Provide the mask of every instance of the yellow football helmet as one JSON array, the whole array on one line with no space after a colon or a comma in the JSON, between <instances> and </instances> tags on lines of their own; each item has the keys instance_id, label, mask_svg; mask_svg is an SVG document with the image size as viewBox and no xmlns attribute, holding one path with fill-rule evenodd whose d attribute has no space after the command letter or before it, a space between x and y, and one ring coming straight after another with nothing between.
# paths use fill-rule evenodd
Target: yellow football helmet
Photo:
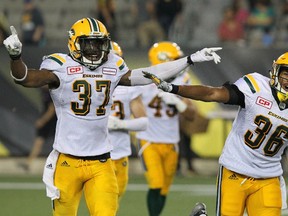
<instances>
[{"instance_id":1,"label":"yellow football helmet","mask_svg":"<svg viewBox=\"0 0 288 216\"><path fill-rule=\"evenodd\" d=\"M123 58L123 52L121 48L118 43L117 43L113 41L111 41L111 49L114 53Z\"/></svg>"},{"instance_id":2,"label":"yellow football helmet","mask_svg":"<svg viewBox=\"0 0 288 216\"><path fill-rule=\"evenodd\" d=\"M180 58L183 57L183 53L179 46L176 43L168 41L162 41L164 42L155 43L150 49L148 53L148 57L151 64L154 65L165 62L175 60Z\"/></svg>"},{"instance_id":3,"label":"yellow football helmet","mask_svg":"<svg viewBox=\"0 0 288 216\"><path fill-rule=\"evenodd\" d=\"M277 96L280 102L283 102L287 100L288 98L288 93L286 90L282 88L281 84L279 81L279 77L280 73L283 69L283 67L288 69L288 52L282 54L277 60L273 62L272 69L272 71L270 71L270 79L271 77L270 83L271 87L277 90Z\"/></svg>"},{"instance_id":4,"label":"yellow football helmet","mask_svg":"<svg viewBox=\"0 0 288 216\"><path fill-rule=\"evenodd\" d=\"M69 33L68 46L71 57L76 61L93 70L94 70L101 65L107 60L109 51L110 43L110 36L106 28L102 22L93 18L83 18L74 23L71 28L68 32Z\"/></svg>"}]
</instances>

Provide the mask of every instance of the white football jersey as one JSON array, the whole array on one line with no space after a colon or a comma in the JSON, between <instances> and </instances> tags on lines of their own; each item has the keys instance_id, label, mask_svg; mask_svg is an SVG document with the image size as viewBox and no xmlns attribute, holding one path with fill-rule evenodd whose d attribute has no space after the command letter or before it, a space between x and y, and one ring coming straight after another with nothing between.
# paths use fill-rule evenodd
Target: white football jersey
<instances>
[{"instance_id":1,"label":"white football jersey","mask_svg":"<svg viewBox=\"0 0 288 216\"><path fill-rule=\"evenodd\" d=\"M125 120L129 120L131 117L130 102L136 98L141 95L140 88L138 87L133 87L117 86L113 94L113 104L111 110L111 115L118 117L120 119ZM109 137L113 146L113 150L111 152L111 157L114 161L115 160L131 155L131 143L129 131L125 130L109 130Z\"/></svg>"},{"instance_id":2,"label":"white football jersey","mask_svg":"<svg viewBox=\"0 0 288 216\"><path fill-rule=\"evenodd\" d=\"M226 140L223 151L218 162L228 169L241 174L256 178L268 178L281 176L283 172L280 161L284 150L287 146L288 132L288 116L287 109L281 111L272 93L269 83L269 78L263 76L257 73L253 73L245 76L236 81L235 84L245 96L245 108L239 108L238 114L233 123L233 126Z\"/></svg>"},{"instance_id":3,"label":"white football jersey","mask_svg":"<svg viewBox=\"0 0 288 216\"><path fill-rule=\"evenodd\" d=\"M76 156L91 156L103 154L113 150L108 138L108 129L107 125L112 103L112 94L121 77L129 70L123 59L112 53L109 54L108 61L93 71L73 60L69 55L56 53L49 56L45 57L41 65L41 69L51 70L60 79L60 86L56 89L49 90L54 103L57 116L57 122L55 138L53 148L62 153L69 154Z\"/></svg>"},{"instance_id":4,"label":"white football jersey","mask_svg":"<svg viewBox=\"0 0 288 216\"><path fill-rule=\"evenodd\" d=\"M146 111L149 123L147 129L136 134L137 139L141 139L146 140L152 142L159 143L174 144L180 142L179 121L179 114L175 106L167 106L157 95L163 90L159 90L155 84L149 84L151 85L141 87L142 89L142 98ZM190 84L190 76L187 71L181 75L175 78L172 83L180 85L186 85Z\"/></svg>"}]
</instances>

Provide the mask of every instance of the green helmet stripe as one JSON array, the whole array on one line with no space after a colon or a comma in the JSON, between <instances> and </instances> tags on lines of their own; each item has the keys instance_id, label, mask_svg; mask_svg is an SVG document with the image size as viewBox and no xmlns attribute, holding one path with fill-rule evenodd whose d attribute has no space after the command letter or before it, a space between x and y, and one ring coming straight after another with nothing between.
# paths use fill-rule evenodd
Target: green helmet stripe
<instances>
[{"instance_id":1,"label":"green helmet stripe","mask_svg":"<svg viewBox=\"0 0 288 216\"><path fill-rule=\"evenodd\" d=\"M91 18L87 18L88 22L89 21L91 32L98 32L99 31L99 27L97 21L95 19Z\"/></svg>"}]
</instances>

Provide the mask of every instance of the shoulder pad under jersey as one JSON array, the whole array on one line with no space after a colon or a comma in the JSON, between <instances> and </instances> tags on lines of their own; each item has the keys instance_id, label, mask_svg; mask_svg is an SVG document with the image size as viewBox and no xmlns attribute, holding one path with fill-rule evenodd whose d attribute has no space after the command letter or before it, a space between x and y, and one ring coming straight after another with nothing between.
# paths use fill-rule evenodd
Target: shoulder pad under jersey
<instances>
[{"instance_id":1,"label":"shoulder pad under jersey","mask_svg":"<svg viewBox=\"0 0 288 216\"><path fill-rule=\"evenodd\" d=\"M44 56L43 59L42 63L40 67L40 69L55 70L58 68L62 67L67 61L67 54L56 53L46 56Z\"/></svg>"},{"instance_id":2,"label":"shoulder pad under jersey","mask_svg":"<svg viewBox=\"0 0 288 216\"><path fill-rule=\"evenodd\" d=\"M260 91L260 88L256 78L257 78L253 72L252 74L248 74L244 76L243 75L243 79L247 85L248 85L251 92L252 93L254 94L255 93Z\"/></svg>"}]
</instances>

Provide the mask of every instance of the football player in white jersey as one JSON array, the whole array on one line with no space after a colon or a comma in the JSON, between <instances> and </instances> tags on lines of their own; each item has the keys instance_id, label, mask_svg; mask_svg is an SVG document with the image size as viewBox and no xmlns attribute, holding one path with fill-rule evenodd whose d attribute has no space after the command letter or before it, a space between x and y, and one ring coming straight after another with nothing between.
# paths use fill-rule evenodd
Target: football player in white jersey
<instances>
[{"instance_id":1,"label":"football player in white jersey","mask_svg":"<svg viewBox=\"0 0 288 216\"><path fill-rule=\"evenodd\" d=\"M119 192L119 202L122 197L125 193L128 182L129 161L128 158L132 153L131 146L131 142L130 135L129 131L141 131L146 129L148 124L148 119L146 116L145 108L142 102L140 87L133 87L117 86L113 94L112 100L113 102L111 109L112 110L108 121L109 137L113 146L113 150L111 152L111 158L114 165L115 172L118 184ZM123 58L123 53L121 48L114 40L111 44L111 50L121 57Z\"/></svg>"},{"instance_id":2,"label":"football player in white jersey","mask_svg":"<svg viewBox=\"0 0 288 216\"><path fill-rule=\"evenodd\" d=\"M116 214L118 202L118 187L110 156L112 146L108 138L108 129L107 125L112 103L112 95L117 85L148 85L152 81L142 76L142 70L157 74L162 78L166 79L178 73L193 63L214 60L217 64L221 58L214 52L222 48L205 48L195 53L172 62L153 67L130 70L123 59L110 51L110 37L105 26L100 21L93 18L83 18L74 23L68 33L68 44L69 54L55 53L44 57L40 69L28 68L21 58L22 44L19 39L15 28L11 26L11 35L3 42L10 56L11 75L15 82L25 87L39 87L49 85L50 94L55 106L57 121L55 137L53 147L53 156L47 158L42 181L53 185L46 186L47 194L53 201L53 216L76 215L83 190L90 215L112 216ZM45 170L52 170L53 179L45 177ZM50 164L46 163L52 158L58 158L57 163L52 159Z\"/></svg>"},{"instance_id":3,"label":"football player in white jersey","mask_svg":"<svg viewBox=\"0 0 288 216\"><path fill-rule=\"evenodd\" d=\"M219 160L220 167L217 184L217 216L221 215L238 216L243 215L245 209L249 216L262 216L266 215L281 216L281 207L286 209L286 192L284 179L282 178L283 170L281 164L281 160L284 150L288 144L288 116L287 112L288 104L288 53L283 53L273 64L270 74L270 79L258 73L251 73L242 77L232 84L226 83L220 87L215 87L200 85L194 85L188 86L171 84L160 80L156 77L146 73L145 77L149 77L156 81L159 88L165 91L172 92L178 95L196 100L207 102L216 102L240 106L238 114L233 123L233 126L226 140L224 148Z\"/></svg>"},{"instance_id":4,"label":"football player in white jersey","mask_svg":"<svg viewBox=\"0 0 288 216\"><path fill-rule=\"evenodd\" d=\"M139 153L144 166L146 179L149 186L149 189L147 195L147 203L148 211L150 216L158 216L164 208L167 196L177 170L179 149L178 144L180 140L180 134L179 117L182 115L189 120L193 120L195 115L195 108L191 101L191 100L161 91L153 84L141 87L143 90L142 99L145 106L149 122L147 130L139 132L135 135L139 141L140 149ZM150 49L148 55L150 61L152 65L158 65L161 63L170 61L181 58L184 55L180 48L176 43L168 41L162 41L164 42L155 43ZM173 83L182 84L190 84L190 77L187 71L185 71L176 77L172 78Z\"/></svg>"}]
</instances>

